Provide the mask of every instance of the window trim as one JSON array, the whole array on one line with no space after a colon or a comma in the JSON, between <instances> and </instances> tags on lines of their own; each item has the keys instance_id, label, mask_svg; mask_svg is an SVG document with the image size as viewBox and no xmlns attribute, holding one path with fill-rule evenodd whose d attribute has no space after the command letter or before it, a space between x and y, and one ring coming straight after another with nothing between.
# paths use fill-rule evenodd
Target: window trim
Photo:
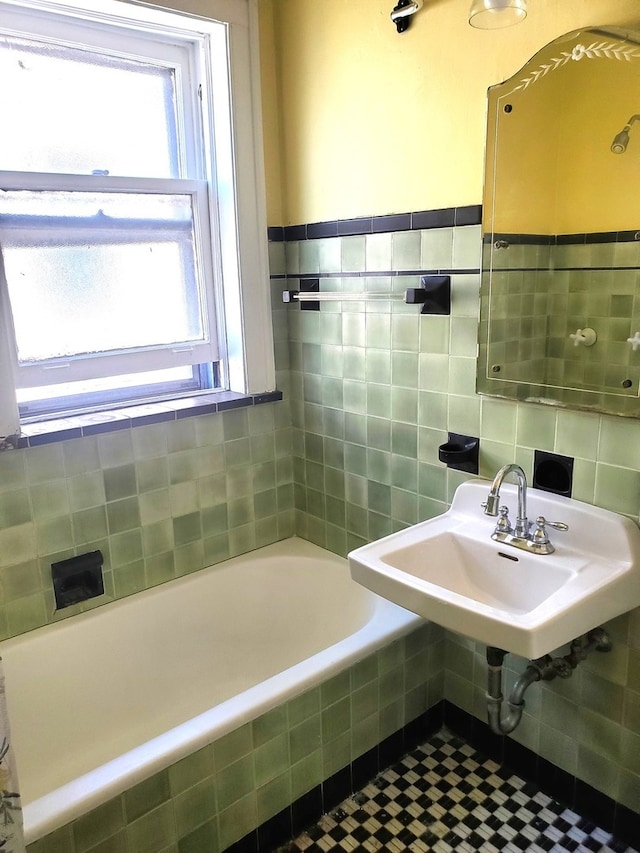
<instances>
[{"instance_id":1,"label":"window trim","mask_svg":"<svg viewBox=\"0 0 640 853\"><path fill-rule=\"evenodd\" d=\"M173 13L128 1L116 3L106 0L97 4L105 20L112 20L116 11L118 18L133 19L142 10L153 26L164 26L204 37L213 49L219 44L223 31L228 61L229 100L226 104L217 103L212 113L204 113L205 143L215 138L217 154L214 165L217 174L207 176L211 182L210 214L213 227L219 227L221 252L211 260L222 272L222 282L216 294L218 334L222 350L226 344L227 360L223 377L223 393L256 394L272 391L276 388L268 265L264 169L261 130L261 96L259 66L257 0L213 0L206 17L199 15L190 0L184 3L186 10L179 12L181 23L177 24ZM0 417L0 435L8 433L7 424L19 429L13 388L0 399L0 411L10 413ZM29 0L22 2L3 0L7 5L29 10L65 8L80 16L81 3L71 0L63 5ZM224 191L233 193L233 205L219 206L217 193L221 184L220 177L225 166L229 170L231 186ZM217 50L206 50L205 64L219 72ZM220 112L228 114L233 107L228 135L221 130ZM224 30L218 25L225 22Z\"/></svg>"}]
</instances>

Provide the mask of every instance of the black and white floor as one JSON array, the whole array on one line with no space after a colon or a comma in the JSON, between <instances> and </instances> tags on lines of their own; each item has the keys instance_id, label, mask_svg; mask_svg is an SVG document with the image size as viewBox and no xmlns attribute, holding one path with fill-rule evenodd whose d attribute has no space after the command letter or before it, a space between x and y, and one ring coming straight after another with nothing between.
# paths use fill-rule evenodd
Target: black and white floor
<instances>
[{"instance_id":1,"label":"black and white floor","mask_svg":"<svg viewBox=\"0 0 640 853\"><path fill-rule=\"evenodd\" d=\"M410 853L500 853L586 851L639 853L584 817L565 807L520 778L505 771L459 739L443 730L426 744L414 750L398 763L381 773L361 791L350 797L291 842L280 849L280 853L325 853L329 851Z\"/></svg>"}]
</instances>

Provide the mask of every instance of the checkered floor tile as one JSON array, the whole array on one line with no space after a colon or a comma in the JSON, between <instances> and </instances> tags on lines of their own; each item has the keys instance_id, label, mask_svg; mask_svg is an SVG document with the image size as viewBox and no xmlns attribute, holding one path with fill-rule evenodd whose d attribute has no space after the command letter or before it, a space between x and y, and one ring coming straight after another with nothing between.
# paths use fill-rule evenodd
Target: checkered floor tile
<instances>
[{"instance_id":1,"label":"checkered floor tile","mask_svg":"<svg viewBox=\"0 0 640 853\"><path fill-rule=\"evenodd\" d=\"M638 853L579 815L564 807L517 776L506 777L495 762L486 759L457 738L442 732L428 743L414 751L397 764L382 773L362 791L352 796L289 844L282 848L279 853L325 853L329 851L410 853L520 853L524 851L561 853L565 851L616 853Z\"/></svg>"}]
</instances>

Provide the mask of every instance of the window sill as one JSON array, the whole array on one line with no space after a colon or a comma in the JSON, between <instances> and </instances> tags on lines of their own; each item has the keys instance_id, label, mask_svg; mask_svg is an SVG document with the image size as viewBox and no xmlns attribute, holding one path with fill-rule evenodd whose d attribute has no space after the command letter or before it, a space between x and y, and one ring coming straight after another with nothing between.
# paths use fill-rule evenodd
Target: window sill
<instances>
[{"instance_id":1,"label":"window sill","mask_svg":"<svg viewBox=\"0 0 640 853\"><path fill-rule=\"evenodd\" d=\"M179 420L200 415L210 414L282 400L283 396L282 391L273 391L259 394L245 395L233 392L218 392L205 395L82 415L61 419L26 424L22 426L17 445L18 448L32 447L120 430L164 422Z\"/></svg>"}]
</instances>

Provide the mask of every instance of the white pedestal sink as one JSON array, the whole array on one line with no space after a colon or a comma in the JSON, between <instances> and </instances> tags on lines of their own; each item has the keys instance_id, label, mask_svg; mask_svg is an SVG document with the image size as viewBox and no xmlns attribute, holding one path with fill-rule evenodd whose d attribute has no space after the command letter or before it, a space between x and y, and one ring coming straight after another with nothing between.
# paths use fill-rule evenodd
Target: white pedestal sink
<instances>
[{"instance_id":1,"label":"white pedestal sink","mask_svg":"<svg viewBox=\"0 0 640 853\"><path fill-rule=\"evenodd\" d=\"M356 549L348 555L352 577L370 590L440 625L489 645L533 659L551 652L601 624L640 605L640 530L632 520L604 509L534 489L528 489L529 518L544 515L548 520L565 522L569 528L566 532L549 531L556 550L552 555L533 554L490 539L497 521L484 515L481 504L488 496L490 481L471 480L458 487L451 508L442 515ZM504 484L501 491L501 502L515 510L516 487Z\"/></svg>"}]
</instances>

